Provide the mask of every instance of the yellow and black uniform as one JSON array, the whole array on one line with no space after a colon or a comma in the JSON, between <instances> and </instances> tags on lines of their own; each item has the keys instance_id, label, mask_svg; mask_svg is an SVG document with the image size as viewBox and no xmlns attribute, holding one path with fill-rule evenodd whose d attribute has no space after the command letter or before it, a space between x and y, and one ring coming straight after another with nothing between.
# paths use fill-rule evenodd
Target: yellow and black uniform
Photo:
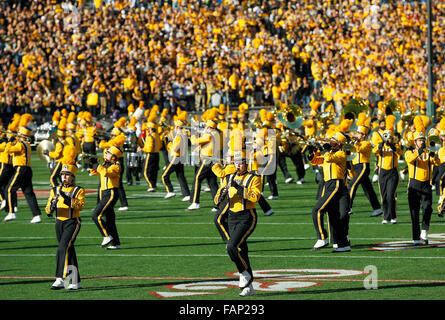
<instances>
[{"instance_id":1,"label":"yellow and black uniform","mask_svg":"<svg viewBox=\"0 0 445 320\"><path fill-rule=\"evenodd\" d=\"M322 193L312 211L312 215L313 221L317 235L317 239L324 241L327 245L327 232L324 227L323 220L324 213L328 213L328 216L331 229L331 239L334 244L337 244L338 248L347 248L350 246L348 238L349 214L350 199L345 180L346 176L346 165L347 157L345 152L340 149L336 150L332 150L331 145L327 142L323 147L322 153L317 152L311 162L320 164L323 170L323 177L324 181ZM350 247L349 249L344 251L350 251Z\"/></svg>"},{"instance_id":2,"label":"yellow and black uniform","mask_svg":"<svg viewBox=\"0 0 445 320\"><path fill-rule=\"evenodd\" d=\"M123 149L123 146L125 142L125 136L124 132L120 129L115 127L111 132L109 141L101 140L98 147L105 150L113 146L119 148L121 152ZM122 151L120 155L117 160L120 167L120 173L118 191L118 197L122 208L128 208L128 202L122 180L125 168L124 163L124 156Z\"/></svg>"},{"instance_id":3,"label":"yellow and black uniform","mask_svg":"<svg viewBox=\"0 0 445 320\"><path fill-rule=\"evenodd\" d=\"M81 148L82 152L87 154L96 155L96 145L95 138L97 133L96 129L90 122L86 122L82 121L81 129L78 131L78 136L80 140L81 144ZM93 157L89 158L81 157L84 161L83 165L85 169L91 169L96 162L97 164L97 159Z\"/></svg>"},{"instance_id":4,"label":"yellow and black uniform","mask_svg":"<svg viewBox=\"0 0 445 320\"><path fill-rule=\"evenodd\" d=\"M0 200L2 203L2 207L6 206L6 202L7 194L6 187L12 176L14 172L14 169L12 163L12 155L5 152L6 147L10 144L9 139L5 136L0 144Z\"/></svg>"},{"instance_id":5,"label":"yellow and black uniform","mask_svg":"<svg viewBox=\"0 0 445 320\"><path fill-rule=\"evenodd\" d=\"M201 185L203 180L206 179L208 183L212 197L214 197L218 189L218 186L216 177L212 170L213 163L211 158L215 158L220 156L220 133L217 129L217 122L209 119L206 123L206 128L204 133L199 137L191 136L191 140L192 148L199 146L201 160L199 165L195 166L195 175L192 187L190 201L193 206L188 207L189 211L200 203L200 199Z\"/></svg>"},{"instance_id":6,"label":"yellow and black uniform","mask_svg":"<svg viewBox=\"0 0 445 320\"><path fill-rule=\"evenodd\" d=\"M217 205L217 211L214 217L214 223L224 242L228 242L229 236L228 219L229 203L228 194L222 195L220 194ZM212 170L216 177L220 178L221 184L222 185L222 181L226 179L225 184L227 185L228 181L226 180L229 176L234 174L236 170L234 164L227 164L226 166L222 167L220 163L217 163L212 166Z\"/></svg>"},{"instance_id":7,"label":"yellow and black uniform","mask_svg":"<svg viewBox=\"0 0 445 320\"><path fill-rule=\"evenodd\" d=\"M48 153L48 155L55 163L53 169L51 173L50 178L51 187L55 188L54 187L60 184L60 172L62 167L62 163L61 160L63 157L64 153L63 151L66 144L65 140L65 136L59 136L54 150Z\"/></svg>"},{"instance_id":8,"label":"yellow and black uniform","mask_svg":"<svg viewBox=\"0 0 445 320\"><path fill-rule=\"evenodd\" d=\"M261 194L260 178L255 174L246 171L242 173L237 172L227 176L223 181L222 184L214 198L214 203L218 205L221 194L227 192L227 196L229 200L228 223L228 234L229 238L227 244L227 250L228 254L240 273L247 271L253 280L252 271L248 255L247 238L254 232L257 222L256 204Z\"/></svg>"},{"instance_id":9,"label":"yellow and black uniform","mask_svg":"<svg viewBox=\"0 0 445 320\"><path fill-rule=\"evenodd\" d=\"M17 192L19 188L22 190L28 203L28 205L31 210L33 217L41 216L41 211L38 205L36 197L33 188L32 180L31 155L31 147L28 141L22 139L7 145L4 152L9 155L12 155L12 161L14 172L9 182L6 187L7 194L6 201L6 207L9 213L12 214L15 206L17 208Z\"/></svg>"},{"instance_id":10,"label":"yellow and black uniform","mask_svg":"<svg viewBox=\"0 0 445 320\"><path fill-rule=\"evenodd\" d=\"M393 220L397 218L396 209L397 188L399 183L398 161L403 152L399 144L392 142L381 142L371 150L377 155L379 191L380 191L381 202L383 210L383 221Z\"/></svg>"},{"instance_id":11,"label":"yellow and black uniform","mask_svg":"<svg viewBox=\"0 0 445 320\"><path fill-rule=\"evenodd\" d=\"M106 162L102 165L97 165L97 168L90 171L94 174L100 175L100 179L98 203L92 213L92 218L103 237L111 237L113 246L120 246L120 241L115 221L115 214L114 207L118 199L118 191L121 172L120 171L120 166L118 162L113 163L109 162Z\"/></svg>"},{"instance_id":12,"label":"yellow and black uniform","mask_svg":"<svg viewBox=\"0 0 445 320\"><path fill-rule=\"evenodd\" d=\"M186 163L187 158L187 154L188 138L186 133L181 129L177 129L172 132L173 136L173 141L167 144L167 149L169 153L169 162L161 177L162 183L166 189L167 193L173 194L174 190L173 186L171 182L170 175L175 171L180 186L183 197L190 197L190 191L187 180L184 174L184 163Z\"/></svg>"},{"instance_id":13,"label":"yellow and black uniform","mask_svg":"<svg viewBox=\"0 0 445 320\"><path fill-rule=\"evenodd\" d=\"M358 186L361 185L363 189L365 195L369 201L372 207L373 211L372 216L376 216L382 214L381 206L371 181L369 177L370 171L370 162L371 158L372 146L370 142L366 140L356 141L354 145L356 150L354 158L352 160L352 164L355 175L350 181L348 185L349 194L351 202L350 206L352 210L354 200Z\"/></svg>"},{"instance_id":14,"label":"yellow and black uniform","mask_svg":"<svg viewBox=\"0 0 445 320\"><path fill-rule=\"evenodd\" d=\"M150 189L146 190L151 192L156 190L158 172L159 170L159 162L160 158L159 155L162 144L161 139L156 129L156 125L153 123L149 123L147 126L148 128L145 139L145 142L142 151L146 153L146 158L144 168L144 176Z\"/></svg>"},{"instance_id":15,"label":"yellow and black uniform","mask_svg":"<svg viewBox=\"0 0 445 320\"><path fill-rule=\"evenodd\" d=\"M56 222L55 226L58 243L58 248L56 258L56 278L66 278L70 272L75 272L69 268L75 267L76 282L80 282L80 277L78 269L78 263L74 244L81 227L80 211L82 211L85 205L85 192L82 187L72 184L70 185L62 185L52 188L48 200L45 210L48 216L55 214Z\"/></svg>"},{"instance_id":16,"label":"yellow and black uniform","mask_svg":"<svg viewBox=\"0 0 445 320\"><path fill-rule=\"evenodd\" d=\"M431 185L432 171L433 166L438 166L440 162L436 152L428 152L424 143L420 148L413 150L409 150L405 152L405 160L408 165L409 180L408 185L408 201L412 225L412 239L415 241L419 241L421 237L419 215L419 211L422 205L423 215L421 223L422 225L421 230L427 232L429 229L432 211L432 201L433 201Z\"/></svg>"}]
</instances>

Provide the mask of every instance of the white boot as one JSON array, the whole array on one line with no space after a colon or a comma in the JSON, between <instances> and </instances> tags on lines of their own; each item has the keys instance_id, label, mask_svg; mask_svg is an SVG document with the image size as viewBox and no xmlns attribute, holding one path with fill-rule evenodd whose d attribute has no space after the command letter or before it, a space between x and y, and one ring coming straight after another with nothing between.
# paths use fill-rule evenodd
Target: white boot
<instances>
[{"instance_id":1,"label":"white boot","mask_svg":"<svg viewBox=\"0 0 445 320\"><path fill-rule=\"evenodd\" d=\"M246 288L250 284L252 280L252 275L251 277L250 273L246 270L240 274L239 284L239 288L241 289Z\"/></svg>"},{"instance_id":2,"label":"white boot","mask_svg":"<svg viewBox=\"0 0 445 320\"><path fill-rule=\"evenodd\" d=\"M190 211L191 210L196 210L200 209L200 204L198 203L193 203L186 209Z\"/></svg>"},{"instance_id":3,"label":"white boot","mask_svg":"<svg viewBox=\"0 0 445 320\"><path fill-rule=\"evenodd\" d=\"M105 247L109 244L110 244L113 239L113 237L111 236L106 236L108 237L104 237L102 243L101 242L101 247Z\"/></svg>"},{"instance_id":4,"label":"white boot","mask_svg":"<svg viewBox=\"0 0 445 320\"><path fill-rule=\"evenodd\" d=\"M38 216L34 216L31 220L30 222L31 224L40 223L41 221L41 219L40 215L36 215Z\"/></svg>"},{"instance_id":5,"label":"white boot","mask_svg":"<svg viewBox=\"0 0 445 320\"><path fill-rule=\"evenodd\" d=\"M61 278L56 278L55 282L52 284L51 289L56 290L64 288L64 280Z\"/></svg>"},{"instance_id":6,"label":"white boot","mask_svg":"<svg viewBox=\"0 0 445 320\"><path fill-rule=\"evenodd\" d=\"M186 196L180 201L185 202L190 201L190 196Z\"/></svg>"},{"instance_id":7,"label":"white boot","mask_svg":"<svg viewBox=\"0 0 445 320\"><path fill-rule=\"evenodd\" d=\"M168 192L164 197L164 199L168 199L176 196L177 195L173 192Z\"/></svg>"},{"instance_id":8,"label":"white boot","mask_svg":"<svg viewBox=\"0 0 445 320\"><path fill-rule=\"evenodd\" d=\"M3 222L8 222L12 220L16 219L16 215L14 213L10 213L4 218Z\"/></svg>"},{"instance_id":9,"label":"white boot","mask_svg":"<svg viewBox=\"0 0 445 320\"><path fill-rule=\"evenodd\" d=\"M3 210L5 208L6 204L6 200L4 200L1 202L0 209L1 210Z\"/></svg>"},{"instance_id":10,"label":"white boot","mask_svg":"<svg viewBox=\"0 0 445 320\"><path fill-rule=\"evenodd\" d=\"M252 296L254 295L254 291L253 286L251 283L249 286L245 287L239 295L239 296L243 297L248 296Z\"/></svg>"},{"instance_id":11,"label":"white boot","mask_svg":"<svg viewBox=\"0 0 445 320\"><path fill-rule=\"evenodd\" d=\"M327 239L323 240L317 240L317 241L314 246L313 245L312 251L314 251L327 246L329 243Z\"/></svg>"}]
</instances>

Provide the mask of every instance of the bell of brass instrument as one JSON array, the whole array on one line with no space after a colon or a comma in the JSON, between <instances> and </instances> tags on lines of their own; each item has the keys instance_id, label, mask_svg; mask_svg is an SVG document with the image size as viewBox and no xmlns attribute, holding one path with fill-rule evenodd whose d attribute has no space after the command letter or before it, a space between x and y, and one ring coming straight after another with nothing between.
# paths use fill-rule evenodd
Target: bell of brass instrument
<instances>
[{"instance_id":1,"label":"bell of brass instrument","mask_svg":"<svg viewBox=\"0 0 445 320\"><path fill-rule=\"evenodd\" d=\"M438 152L441 147L441 140L439 136L437 135L428 135L427 142L427 144L429 151L434 152Z\"/></svg>"},{"instance_id":2,"label":"bell of brass instrument","mask_svg":"<svg viewBox=\"0 0 445 320\"><path fill-rule=\"evenodd\" d=\"M49 140L42 140L38 145L36 149L38 157L43 161L47 163L48 163L52 160L51 159L47 153L48 153L55 150L55 145Z\"/></svg>"},{"instance_id":3,"label":"bell of brass instrument","mask_svg":"<svg viewBox=\"0 0 445 320\"><path fill-rule=\"evenodd\" d=\"M291 129L297 129L301 127L304 120L303 112L302 112L301 108L295 105L289 105L283 104L276 107L275 113L279 121L281 122L287 127Z\"/></svg>"}]
</instances>

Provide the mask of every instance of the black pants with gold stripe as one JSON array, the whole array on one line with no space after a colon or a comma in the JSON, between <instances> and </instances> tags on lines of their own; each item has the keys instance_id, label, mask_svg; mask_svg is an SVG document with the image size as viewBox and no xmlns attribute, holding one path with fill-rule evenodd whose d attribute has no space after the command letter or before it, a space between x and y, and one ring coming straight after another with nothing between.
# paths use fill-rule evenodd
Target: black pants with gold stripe
<instances>
[{"instance_id":1,"label":"black pants with gold stripe","mask_svg":"<svg viewBox=\"0 0 445 320\"><path fill-rule=\"evenodd\" d=\"M412 228L412 240L420 240L420 223L421 225L421 229L428 231L429 229L432 213L432 203L433 199L431 186L429 181L422 182L414 179L410 179L408 186L408 201L410 213ZM420 222L419 213L421 206L422 208L422 219Z\"/></svg>"},{"instance_id":2,"label":"black pants with gold stripe","mask_svg":"<svg viewBox=\"0 0 445 320\"><path fill-rule=\"evenodd\" d=\"M71 218L73 219L62 220L56 219L55 227L57 239L59 243L56 258L57 263L56 266L56 277L61 278L65 278L70 272L73 281L75 276L80 283L80 278L76 253L74 244L81 227L81 218Z\"/></svg>"},{"instance_id":3,"label":"black pants with gold stripe","mask_svg":"<svg viewBox=\"0 0 445 320\"><path fill-rule=\"evenodd\" d=\"M99 201L96 207L92 213L92 218L99 230L99 231L103 237L110 236L113 238L112 243L114 245L120 245L120 241L115 221L115 214L114 207L118 199L118 188L113 189L101 190L99 196Z\"/></svg>"},{"instance_id":4,"label":"black pants with gold stripe","mask_svg":"<svg viewBox=\"0 0 445 320\"><path fill-rule=\"evenodd\" d=\"M228 242L229 238L230 238L229 233L228 221L229 203L228 201L225 201L219 205L217 209L218 210L217 212L214 216L214 223L218 231L221 236L223 242Z\"/></svg>"},{"instance_id":5,"label":"black pants with gold stripe","mask_svg":"<svg viewBox=\"0 0 445 320\"><path fill-rule=\"evenodd\" d=\"M181 192L184 197L190 196L190 190L186 179L184 173L184 164L180 162L179 158L175 156L171 160L167 166L167 167L163 173L161 178L167 192L174 192L173 186L171 182L170 175L175 171L179 184L180 184Z\"/></svg>"},{"instance_id":6,"label":"black pants with gold stripe","mask_svg":"<svg viewBox=\"0 0 445 320\"><path fill-rule=\"evenodd\" d=\"M14 171L12 164L4 163L0 163L0 201L6 200L7 196L7 191L6 187L10 180L13 175Z\"/></svg>"},{"instance_id":7,"label":"black pants with gold stripe","mask_svg":"<svg viewBox=\"0 0 445 320\"><path fill-rule=\"evenodd\" d=\"M12 213L15 206L17 206L17 192L19 188L21 188L27 201L30 208L33 216L41 215L41 211L38 205L37 201L36 196L33 189L32 178L33 175L31 167L25 166L14 166L14 172L6 188L7 194L7 209L9 213Z\"/></svg>"},{"instance_id":8,"label":"black pants with gold stripe","mask_svg":"<svg viewBox=\"0 0 445 320\"><path fill-rule=\"evenodd\" d=\"M397 188L399 183L399 174L397 168L386 170L379 167L379 189L381 198L383 213L383 220L389 220L397 218L396 209Z\"/></svg>"},{"instance_id":9,"label":"black pants with gold stripe","mask_svg":"<svg viewBox=\"0 0 445 320\"><path fill-rule=\"evenodd\" d=\"M370 171L370 163L361 163L353 166L354 170L356 173L355 177L349 182L348 187L350 197L351 201L351 207L352 209L354 199L359 185L361 185L363 189L365 195L368 199L371 205L373 210L380 209L381 206L376 193L372 185L372 183L369 177Z\"/></svg>"},{"instance_id":10,"label":"black pants with gold stripe","mask_svg":"<svg viewBox=\"0 0 445 320\"><path fill-rule=\"evenodd\" d=\"M336 244L340 247L348 246L349 244L347 237L349 230L349 215L350 203L349 194L343 180L335 180L324 181L324 188L323 193L317 202L313 209L312 214L313 221L317 235L317 239L324 240L327 238L327 233L324 227L323 220L324 213L328 213L328 217L331 230L331 242Z\"/></svg>"},{"instance_id":11,"label":"black pants with gold stripe","mask_svg":"<svg viewBox=\"0 0 445 320\"><path fill-rule=\"evenodd\" d=\"M208 160L203 160L199 166L195 166L195 176L192 189L190 203L200 203L200 191L203 179L206 179L209 185L211 192L212 199L214 198L217 192L218 188L217 179L215 175L212 170L213 163Z\"/></svg>"},{"instance_id":12,"label":"black pants with gold stripe","mask_svg":"<svg viewBox=\"0 0 445 320\"><path fill-rule=\"evenodd\" d=\"M240 273L247 270L252 275L252 271L248 255L248 250L247 239L255 230L257 222L257 214L255 209L249 209L238 212L233 212L229 210L228 217L228 224L230 237L227 244L227 250L228 254Z\"/></svg>"},{"instance_id":13,"label":"black pants with gold stripe","mask_svg":"<svg viewBox=\"0 0 445 320\"><path fill-rule=\"evenodd\" d=\"M156 188L158 171L159 171L159 153L147 153L145 162L144 171L144 176L148 184L149 188Z\"/></svg>"}]
</instances>

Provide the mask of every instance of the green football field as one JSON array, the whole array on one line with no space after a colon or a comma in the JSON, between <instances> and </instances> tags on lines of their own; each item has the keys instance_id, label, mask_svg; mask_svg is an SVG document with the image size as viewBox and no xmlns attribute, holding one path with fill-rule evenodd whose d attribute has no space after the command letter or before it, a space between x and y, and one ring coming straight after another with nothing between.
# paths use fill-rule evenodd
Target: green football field
<instances>
[{"instance_id":1,"label":"green football field","mask_svg":"<svg viewBox=\"0 0 445 320\"><path fill-rule=\"evenodd\" d=\"M278 170L279 200L269 200L276 214L266 218L258 205L258 224L248 243L251 263L255 273L255 296L241 299L237 287L238 277L234 264L225 252L225 246L214 226L210 192L201 192L201 210L187 212L188 203L181 202L180 189L174 174L172 178L178 196L164 201L165 190L159 173L157 193L146 193L147 185L143 178L141 185L125 186L129 204L128 211L116 211L116 221L123 249L113 251L100 248L102 237L91 219L91 211L95 207L98 178L79 171L77 183L92 192L88 194L86 208L81 212L82 228L75 243L83 289L78 291L50 290L55 274L57 242L55 237L54 220L46 217L43 210L47 200L45 194L49 189L49 171L34 152L32 160L34 186L42 212L42 224L30 224L31 214L24 198L19 198L17 220L0 224L0 300L219 300L416 300L436 300L445 298L445 274L443 270L445 259L445 221L437 216L437 198L434 194L434 210L430 230L430 245L412 247L410 222L406 192L406 182L400 182L397 201L398 224L381 225L382 217L370 217L371 207L360 188L357 194L350 222L350 235L352 251L348 253L332 253L332 246L314 252L309 250L317 240L311 216L317 188L312 170L307 171L304 185L285 184L282 172ZM193 168L186 166L186 174L190 186L193 178ZM288 165L295 179L297 174L289 160ZM271 193L266 185L264 193L266 197Z\"/></svg>"}]
</instances>

